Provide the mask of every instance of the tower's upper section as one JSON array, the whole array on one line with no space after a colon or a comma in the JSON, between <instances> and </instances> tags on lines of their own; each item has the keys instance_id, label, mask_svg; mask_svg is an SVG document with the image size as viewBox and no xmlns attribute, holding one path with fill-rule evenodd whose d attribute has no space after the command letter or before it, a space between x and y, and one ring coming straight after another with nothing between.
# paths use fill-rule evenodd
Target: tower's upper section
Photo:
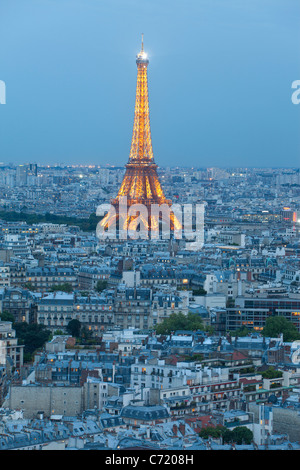
<instances>
[{"instance_id":1,"label":"tower's upper section","mask_svg":"<svg viewBox=\"0 0 300 470\"><path fill-rule=\"evenodd\" d=\"M129 164L154 164L153 152L152 148L150 124L148 90L147 69L149 61L147 55L144 50L143 37L142 38L142 43L141 50L137 55L136 61L137 65L137 78L136 93L134 117L133 132L129 160Z\"/></svg>"},{"instance_id":2,"label":"tower's upper section","mask_svg":"<svg viewBox=\"0 0 300 470\"><path fill-rule=\"evenodd\" d=\"M148 65L149 63L148 57L146 53L144 52L143 35L142 36L142 40L141 51L137 54L136 58L136 62L138 65L141 64Z\"/></svg>"}]
</instances>

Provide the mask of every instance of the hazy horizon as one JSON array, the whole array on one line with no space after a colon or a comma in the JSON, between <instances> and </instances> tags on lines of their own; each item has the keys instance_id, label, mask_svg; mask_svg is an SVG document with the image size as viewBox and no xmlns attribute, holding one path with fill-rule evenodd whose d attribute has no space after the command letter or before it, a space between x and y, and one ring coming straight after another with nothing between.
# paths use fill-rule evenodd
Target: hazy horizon
<instances>
[{"instance_id":1,"label":"hazy horizon","mask_svg":"<svg viewBox=\"0 0 300 470\"><path fill-rule=\"evenodd\" d=\"M38 0L2 0L0 7L0 79L6 83L6 105L0 105L0 161L6 163L36 162L40 164L79 164L124 166L128 160L132 133L136 80L135 57L140 48L141 33L144 33L144 45L150 60L148 71L151 129L155 163L160 167L179 166L193 167L290 168L300 167L300 106L292 103L292 82L300 78L300 63L297 53L300 36L300 3L295 0L250 0L191 0L186 2L146 0L142 3L135 1L66 0L62 1Z\"/></svg>"}]
</instances>

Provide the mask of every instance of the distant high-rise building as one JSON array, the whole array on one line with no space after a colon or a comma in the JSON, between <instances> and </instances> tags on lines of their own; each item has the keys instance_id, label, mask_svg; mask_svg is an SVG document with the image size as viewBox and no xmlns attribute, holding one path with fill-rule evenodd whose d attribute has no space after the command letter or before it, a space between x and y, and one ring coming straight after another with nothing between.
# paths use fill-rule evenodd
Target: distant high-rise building
<instances>
[{"instance_id":1,"label":"distant high-rise building","mask_svg":"<svg viewBox=\"0 0 300 470\"><path fill-rule=\"evenodd\" d=\"M293 170L287 171L289 170L285 171L284 171L276 176L276 184L281 185L300 185L300 172L299 170L291 171Z\"/></svg>"},{"instance_id":2,"label":"distant high-rise building","mask_svg":"<svg viewBox=\"0 0 300 470\"><path fill-rule=\"evenodd\" d=\"M29 163L28 170L28 175L35 176L37 176L37 164L33 163L31 163L30 165Z\"/></svg>"},{"instance_id":3,"label":"distant high-rise building","mask_svg":"<svg viewBox=\"0 0 300 470\"><path fill-rule=\"evenodd\" d=\"M33 163L30 163L27 168L27 185L30 186L35 186L38 184L37 171L37 164Z\"/></svg>"},{"instance_id":4,"label":"distant high-rise building","mask_svg":"<svg viewBox=\"0 0 300 470\"><path fill-rule=\"evenodd\" d=\"M297 212L293 210L289 207L284 207L280 214L282 218L283 221L288 222L296 222L297 220Z\"/></svg>"},{"instance_id":5,"label":"distant high-rise building","mask_svg":"<svg viewBox=\"0 0 300 470\"><path fill-rule=\"evenodd\" d=\"M16 184L17 186L21 186L26 185L27 181L27 174L28 166L26 165L18 165L16 169Z\"/></svg>"}]
</instances>

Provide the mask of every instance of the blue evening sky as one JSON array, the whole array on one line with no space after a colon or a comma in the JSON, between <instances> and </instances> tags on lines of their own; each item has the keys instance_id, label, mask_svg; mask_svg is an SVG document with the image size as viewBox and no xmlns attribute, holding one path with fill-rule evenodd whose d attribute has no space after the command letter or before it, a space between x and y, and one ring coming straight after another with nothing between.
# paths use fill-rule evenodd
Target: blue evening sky
<instances>
[{"instance_id":1,"label":"blue evening sky","mask_svg":"<svg viewBox=\"0 0 300 470\"><path fill-rule=\"evenodd\" d=\"M110 164L124 166L128 160L132 131L136 78L135 57L140 48L141 32L150 61L148 75L152 139L155 161L160 166L234 166L249 167L300 166L300 106L292 103L292 82L300 79L300 0L41 0L0 0L0 79L6 83L6 105L0 105L0 162L25 163Z\"/></svg>"}]
</instances>

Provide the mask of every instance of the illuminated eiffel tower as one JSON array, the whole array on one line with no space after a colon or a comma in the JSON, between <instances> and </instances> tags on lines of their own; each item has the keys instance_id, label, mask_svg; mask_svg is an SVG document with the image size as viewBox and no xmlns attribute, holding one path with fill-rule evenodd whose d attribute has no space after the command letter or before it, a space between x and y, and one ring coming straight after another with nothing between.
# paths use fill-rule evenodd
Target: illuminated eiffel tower
<instances>
[{"instance_id":1,"label":"illuminated eiffel tower","mask_svg":"<svg viewBox=\"0 0 300 470\"><path fill-rule=\"evenodd\" d=\"M147 55L144 51L143 36L141 50L137 55L136 59L137 69L137 80L133 132L129 160L126 166L126 171L123 180L116 198L111 200L112 208L100 222L100 226L107 229L113 224L118 223L120 228L127 230L134 230L143 224L143 230L152 231L158 231L161 224L167 224L172 232L175 228L180 229L181 227L175 215L169 209L172 204L171 200L166 199L157 174L157 166L154 161L151 137L150 124L148 91L147 70L149 62ZM168 211L166 211L167 215L160 215L159 218L153 216L152 205L167 205ZM137 205L143 205L147 210L146 216L144 211L136 212ZM120 211L120 203L126 205L126 211Z\"/></svg>"}]
</instances>

